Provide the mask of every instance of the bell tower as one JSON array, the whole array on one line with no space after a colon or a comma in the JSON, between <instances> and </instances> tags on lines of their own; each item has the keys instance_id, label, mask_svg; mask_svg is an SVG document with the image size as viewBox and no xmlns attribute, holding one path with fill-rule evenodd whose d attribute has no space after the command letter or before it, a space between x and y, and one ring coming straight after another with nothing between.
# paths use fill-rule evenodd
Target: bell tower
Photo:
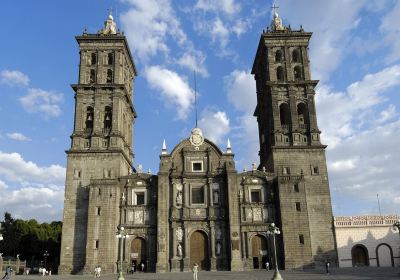
<instances>
[{"instance_id":1,"label":"bell tower","mask_svg":"<svg viewBox=\"0 0 400 280\"><path fill-rule=\"evenodd\" d=\"M280 221L276 221L282 228L282 253L281 262L285 268L295 268L320 265L328 259L331 263L336 262L332 222L332 212L325 153L326 146L321 144L315 108L315 88L318 81L311 78L308 48L312 32L305 32L302 27L298 30L292 30L290 26L284 26L274 6L272 23L261 35L252 70L256 81L257 103L254 115L257 119L259 131L260 155L260 168L265 168L276 175L278 184Z\"/></svg>"},{"instance_id":2,"label":"bell tower","mask_svg":"<svg viewBox=\"0 0 400 280\"><path fill-rule=\"evenodd\" d=\"M126 38L117 28L111 13L104 24L104 28L94 34L90 34L85 30L82 35L76 37L80 51L79 77L78 83L72 85L75 95L75 112L73 132L71 136L71 146L67 152L67 166L62 239L60 263L60 273L76 273L82 270L85 264L86 253L87 243L95 241L87 239L89 192L89 186L94 179L111 179L127 175L133 168L133 127L136 114L133 104L133 82L137 72Z\"/></svg>"}]
</instances>

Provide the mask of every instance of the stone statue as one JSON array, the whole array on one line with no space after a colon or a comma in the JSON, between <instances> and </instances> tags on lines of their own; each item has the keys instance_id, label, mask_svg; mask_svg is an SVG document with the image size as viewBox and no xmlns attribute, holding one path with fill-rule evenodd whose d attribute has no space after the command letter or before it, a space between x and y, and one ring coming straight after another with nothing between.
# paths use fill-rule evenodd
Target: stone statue
<instances>
[{"instance_id":1,"label":"stone statue","mask_svg":"<svg viewBox=\"0 0 400 280\"><path fill-rule=\"evenodd\" d=\"M176 200L176 204L178 205L182 205L182 197L183 199L182 193L180 190L177 194Z\"/></svg>"},{"instance_id":2,"label":"stone statue","mask_svg":"<svg viewBox=\"0 0 400 280\"><path fill-rule=\"evenodd\" d=\"M182 257L182 247L180 243L177 245L177 255L178 257Z\"/></svg>"},{"instance_id":3,"label":"stone statue","mask_svg":"<svg viewBox=\"0 0 400 280\"><path fill-rule=\"evenodd\" d=\"M183 229L179 227L179 228L176 229L176 236L178 241L182 241L183 239Z\"/></svg>"},{"instance_id":4,"label":"stone statue","mask_svg":"<svg viewBox=\"0 0 400 280\"><path fill-rule=\"evenodd\" d=\"M214 203L217 204L219 203L219 192L218 191L214 191L213 193L214 197Z\"/></svg>"},{"instance_id":5,"label":"stone statue","mask_svg":"<svg viewBox=\"0 0 400 280\"><path fill-rule=\"evenodd\" d=\"M216 245L216 254L218 257L221 253L221 250L222 246L220 242L217 242Z\"/></svg>"},{"instance_id":6,"label":"stone statue","mask_svg":"<svg viewBox=\"0 0 400 280\"><path fill-rule=\"evenodd\" d=\"M219 228L217 228L216 231L216 237L217 239L221 239L222 235L221 229Z\"/></svg>"}]
</instances>

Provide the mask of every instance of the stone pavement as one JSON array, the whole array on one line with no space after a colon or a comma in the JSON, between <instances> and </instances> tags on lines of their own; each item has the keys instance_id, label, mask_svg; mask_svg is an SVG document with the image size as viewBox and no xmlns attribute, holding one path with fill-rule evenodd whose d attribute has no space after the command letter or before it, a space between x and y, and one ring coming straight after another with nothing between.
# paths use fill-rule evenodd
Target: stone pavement
<instances>
[{"instance_id":1,"label":"stone pavement","mask_svg":"<svg viewBox=\"0 0 400 280\"><path fill-rule=\"evenodd\" d=\"M322 270L290 271L282 271L281 274L284 280L369 280L375 280L379 279L390 280L400 280L400 268L384 268L368 267L366 268L342 268L331 269L331 273L328 275ZM221 280L225 279L234 280L267 280L272 279L273 271L249 271L245 272L199 272L198 276L198 280ZM192 273L137 273L128 275L124 274L125 280L133 280L137 279L144 280L167 280L171 279L176 280L192 280L193 278ZM48 276L30 275L28 276L25 275L21 276L13 276L12 280L38 280L42 278L45 280L72 280L95 279L93 276L87 275L56 275ZM118 275L114 274L107 275L102 275L99 280L117 280Z\"/></svg>"}]
</instances>

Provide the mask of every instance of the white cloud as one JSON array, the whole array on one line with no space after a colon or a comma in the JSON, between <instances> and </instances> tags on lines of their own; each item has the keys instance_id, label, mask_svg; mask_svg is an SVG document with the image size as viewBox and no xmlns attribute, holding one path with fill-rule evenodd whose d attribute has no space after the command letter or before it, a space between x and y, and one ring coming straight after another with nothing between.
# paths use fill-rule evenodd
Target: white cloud
<instances>
[{"instance_id":1,"label":"white cloud","mask_svg":"<svg viewBox=\"0 0 400 280\"><path fill-rule=\"evenodd\" d=\"M310 53L313 71L313 76L317 79L328 80L329 76L341 63L343 58L346 53L348 44L351 41L352 35L351 31L355 29L360 21L359 19L361 10L368 1L360 0L342 0L330 1L308 0L301 1L295 0L288 0L279 3L281 13L280 14L284 19L284 25L291 24L293 29L298 29L301 23L305 30L314 32L311 40ZM290 18L290 23L285 20Z\"/></svg>"},{"instance_id":2,"label":"white cloud","mask_svg":"<svg viewBox=\"0 0 400 280\"><path fill-rule=\"evenodd\" d=\"M186 78L180 77L177 73L167 69L160 66L151 66L146 69L145 74L148 83L151 88L156 90L160 95L160 97L165 103L168 107L176 106L177 118L180 119L186 119L194 101L194 95L193 91L188 84Z\"/></svg>"},{"instance_id":3,"label":"white cloud","mask_svg":"<svg viewBox=\"0 0 400 280\"><path fill-rule=\"evenodd\" d=\"M215 12L220 11L228 15L234 15L240 12L241 8L240 4L236 3L235 4L235 0L198 0L194 8L208 12L209 11L213 11Z\"/></svg>"},{"instance_id":4,"label":"white cloud","mask_svg":"<svg viewBox=\"0 0 400 280\"><path fill-rule=\"evenodd\" d=\"M31 141L32 139L22 134L22 133L15 132L13 133L7 133L6 136L10 139L23 142L26 141Z\"/></svg>"},{"instance_id":5,"label":"white cloud","mask_svg":"<svg viewBox=\"0 0 400 280\"><path fill-rule=\"evenodd\" d=\"M391 8L389 12L382 20L382 22L379 28L384 35L384 41L390 49L390 51L386 58L386 62L391 63L400 60L400 35L399 37L400 29L400 1L395 1L394 7Z\"/></svg>"},{"instance_id":6,"label":"white cloud","mask_svg":"<svg viewBox=\"0 0 400 280\"><path fill-rule=\"evenodd\" d=\"M218 145L223 144L225 136L229 133L230 129L230 121L225 112L221 111L213 110L209 109L205 109L202 113L199 122L199 126L202 130L205 137L209 139Z\"/></svg>"},{"instance_id":7,"label":"white cloud","mask_svg":"<svg viewBox=\"0 0 400 280\"><path fill-rule=\"evenodd\" d=\"M59 165L51 165L47 167L41 167L33 162L29 161L25 161L20 154L16 153L6 153L0 151L0 177L4 178L9 181L17 182L22 183L27 182L43 184L63 185L65 178L65 168Z\"/></svg>"},{"instance_id":8,"label":"white cloud","mask_svg":"<svg viewBox=\"0 0 400 280\"><path fill-rule=\"evenodd\" d=\"M59 105L63 99L63 94L54 92L35 88L28 89L28 94L18 99L25 110L29 112L36 112L43 113L47 117L58 117L61 113L61 109Z\"/></svg>"},{"instance_id":9,"label":"white cloud","mask_svg":"<svg viewBox=\"0 0 400 280\"><path fill-rule=\"evenodd\" d=\"M391 120L398 116L395 106L392 104L390 104L386 109L380 112L380 116L378 120L377 119L377 123L383 123L387 121Z\"/></svg>"},{"instance_id":10,"label":"white cloud","mask_svg":"<svg viewBox=\"0 0 400 280\"><path fill-rule=\"evenodd\" d=\"M224 77L225 90L227 93L228 100L234 105L235 109L242 112L246 112L247 114L252 116L256 106L256 92L255 81L253 75L251 75L250 71L234 70L228 75Z\"/></svg>"},{"instance_id":11,"label":"white cloud","mask_svg":"<svg viewBox=\"0 0 400 280\"><path fill-rule=\"evenodd\" d=\"M0 196L2 199L0 205L0 213L9 212L16 218L29 219L36 219L43 222L47 222L59 220L62 220L62 208L64 195L64 191L63 187L22 187L14 190L7 186L4 182L0 180Z\"/></svg>"},{"instance_id":12,"label":"white cloud","mask_svg":"<svg viewBox=\"0 0 400 280\"><path fill-rule=\"evenodd\" d=\"M132 48L138 55L140 59L147 61L149 57L156 55L160 52L166 54L170 51L166 41L169 35L176 40L180 44L187 43L187 37L180 25L180 23L173 10L170 0L148 0L144 1L140 0L124 0L132 6L127 12L121 15L121 20L126 34Z\"/></svg>"},{"instance_id":13,"label":"white cloud","mask_svg":"<svg viewBox=\"0 0 400 280\"><path fill-rule=\"evenodd\" d=\"M344 139L352 136L355 132L361 122L376 122L376 119L368 119L368 116L360 115L367 110L373 109L375 105L383 102L384 98L383 93L395 86L400 84L400 65L394 65L394 66L386 68L376 73L366 75L363 79L348 86L346 92L333 92L329 87L322 85L317 89L318 93L316 97L319 127L323 128L322 131L322 139L324 143L328 144L328 148L332 149Z\"/></svg>"},{"instance_id":14,"label":"white cloud","mask_svg":"<svg viewBox=\"0 0 400 280\"><path fill-rule=\"evenodd\" d=\"M29 77L23 73L17 70L4 70L0 71L0 84L4 84L10 86L27 86L29 83Z\"/></svg>"},{"instance_id":15,"label":"white cloud","mask_svg":"<svg viewBox=\"0 0 400 280\"><path fill-rule=\"evenodd\" d=\"M343 172L354 169L359 161L359 158L355 157L357 158L345 159L347 160L338 160L331 163L329 163L329 170L332 171Z\"/></svg>"},{"instance_id":16,"label":"white cloud","mask_svg":"<svg viewBox=\"0 0 400 280\"><path fill-rule=\"evenodd\" d=\"M204 77L208 77L209 75L207 70L204 65L205 59L205 55L201 52L195 52L191 51L193 52L187 52L182 55L177 62L180 65L192 71L194 71Z\"/></svg>"}]
</instances>

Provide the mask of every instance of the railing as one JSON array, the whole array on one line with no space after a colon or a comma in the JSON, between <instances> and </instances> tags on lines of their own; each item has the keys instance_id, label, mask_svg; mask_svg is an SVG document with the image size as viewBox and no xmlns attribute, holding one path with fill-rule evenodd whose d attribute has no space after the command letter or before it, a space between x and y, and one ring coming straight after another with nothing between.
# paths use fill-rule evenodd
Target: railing
<instances>
[{"instance_id":1,"label":"railing","mask_svg":"<svg viewBox=\"0 0 400 280\"><path fill-rule=\"evenodd\" d=\"M361 227L367 226L371 227L376 226L391 226L397 221L400 219L400 215L394 215L378 216L370 215L368 216L346 216L334 217L334 223L335 227L358 227L363 226Z\"/></svg>"}]
</instances>

